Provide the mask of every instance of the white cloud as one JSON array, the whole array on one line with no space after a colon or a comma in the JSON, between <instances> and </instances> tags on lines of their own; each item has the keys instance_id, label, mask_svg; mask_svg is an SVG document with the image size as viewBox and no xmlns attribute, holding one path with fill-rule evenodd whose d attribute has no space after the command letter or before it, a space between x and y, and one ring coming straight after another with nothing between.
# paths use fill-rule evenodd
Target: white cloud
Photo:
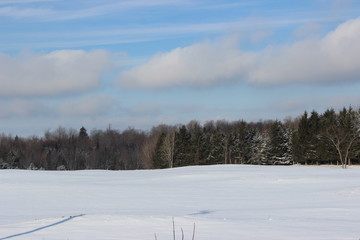
<instances>
[{"instance_id":1,"label":"white cloud","mask_svg":"<svg viewBox=\"0 0 360 240\"><path fill-rule=\"evenodd\" d=\"M199 43L183 48L178 48L166 53L157 54L144 64L135 67L122 73L119 78L120 85L135 88L158 88L182 86L209 86L227 83L231 81L240 81L263 85L299 82L308 83L337 82L360 80L360 17L346 22L340 25L333 31L321 38L302 40L286 46L269 46L262 50L254 52L242 52L234 41L220 41Z\"/></svg>"},{"instance_id":2,"label":"white cloud","mask_svg":"<svg viewBox=\"0 0 360 240\"><path fill-rule=\"evenodd\" d=\"M236 48L236 44L232 41L222 41L218 42L206 42L182 48L178 48L169 52L156 55L146 63L131 69L122 73L119 80L121 85L129 87L147 87L152 88L182 86L208 86L233 80L235 76L240 76L244 73L252 59L252 54L243 54Z\"/></svg>"},{"instance_id":3,"label":"white cloud","mask_svg":"<svg viewBox=\"0 0 360 240\"><path fill-rule=\"evenodd\" d=\"M104 51L85 52L80 50L63 50L61 51L55 51L48 54L40 55L24 55L15 57L3 54L0 54L0 96L44 96L59 95L74 92L79 92L91 89L99 85L101 73L106 69L110 61L110 57L108 53Z\"/></svg>"},{"instance_id":4,"label":"white cloud","mask_svg":"<svg viewBox=\"0 0 360 240\"><path fill-rule=\"evenodd\" d=\"M270 47L259 53L256 67L250 71L248 81L255 83L268 84L295 82L315 83L328 82L338 82L360 80L360 18L348 21L340 25L334 30L321 39L315 39L300 41L288 46Z\"/></svg>"}]
</instances>

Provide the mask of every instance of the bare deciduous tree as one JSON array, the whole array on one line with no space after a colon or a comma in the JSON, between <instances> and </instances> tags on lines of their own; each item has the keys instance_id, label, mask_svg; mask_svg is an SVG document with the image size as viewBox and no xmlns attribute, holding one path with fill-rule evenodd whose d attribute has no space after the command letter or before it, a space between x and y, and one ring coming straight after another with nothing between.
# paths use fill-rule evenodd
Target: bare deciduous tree
<instances>
[{"instance_id":1,"label":"bare deciduous tree","mask_svg":"<svg viewBox=\"0 0 360 240\"><path fill-rule=\"evenodd\" d=\"M175 131L173 130L169 132L165 135L163 150L162 148L164 156L165 157L168 163L168 167L171 168L173 167L174 163L174 155L175 137Z\"/></svg>"},{"instance_id":2,"label":"bare deciduous tree","mask_svg":"<svg viewBox=\"0 0 360 240\"><path fill-rule=\"evenodd\" d=\"M349 155L350 155L353 146L357 143L359 143L360 137L360 131L359 127L360 123L359 116L359 111L355 111L351 108L347 109L345 108L337 114L332 109L325 112L323 116L323 123L324 125L322 133L333 145L336 149L342 166L342 168L346 168L350 164L351 164Z\"/></svg>"}]
</instances>

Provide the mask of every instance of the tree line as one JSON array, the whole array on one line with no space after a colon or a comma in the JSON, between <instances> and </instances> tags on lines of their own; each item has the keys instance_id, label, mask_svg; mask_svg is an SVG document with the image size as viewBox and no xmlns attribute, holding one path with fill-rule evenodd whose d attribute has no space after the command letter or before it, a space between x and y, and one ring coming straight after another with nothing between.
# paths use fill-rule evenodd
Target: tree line
<instances>
[{"instance_id":1,"label":"tree line","mask_svg":"<svg viewBox=\"0 0 360 240\"><path fill-rule=\"evenodd\" d=\"M98 169L121 170L161 168L168 168L195 165L226 164L290 165L295 164L333 164L340 165L344 168L350 164L360 164L360 109L355 110L350 107L337 111L331 108L320 114L315 111L309 113L305 112L296 119L287 119L283 121L274 120L253 122L247 122L242 120L230 122L224 120L218 121L209 121L202 124L197 121L192 121L185 125L159 125L148 131L143 131L130 128L124 131L120 131L109 128L105 130L92 130L89 134L85 126L77 130L60 127L54 131L46 131L43 137L34 136L26 138L0 134L0 168L63 170Z\"/></svg>"}]
</instances>

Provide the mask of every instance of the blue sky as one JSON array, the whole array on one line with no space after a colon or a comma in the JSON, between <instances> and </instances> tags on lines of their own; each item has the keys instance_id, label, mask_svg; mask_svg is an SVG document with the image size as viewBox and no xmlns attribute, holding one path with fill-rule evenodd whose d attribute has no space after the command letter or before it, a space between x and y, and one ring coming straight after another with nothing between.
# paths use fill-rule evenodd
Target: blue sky
<instances>
[{"instance_id":1,"label":"blue sky","mask_svg":"<svg viewBox=\"0 0 360 240\"><path fill-rule=\"evenodd\" d=\"M158 124L185 124L191 120L207 121L220 119L253 121L293 117L314 109L320 112L331 106L336 109L351 105L358 108L360 101L360 0L272 0L215 1L195 0L134 0L130 1L101 0L74 1L56 0L0 0L0 132L22 136L41 135L47 130L53 130L60 126L78 129L83 126L89 129L104 129L109 126L121 130L131 127L147 130Z\"/></svg>"}]
</instances>

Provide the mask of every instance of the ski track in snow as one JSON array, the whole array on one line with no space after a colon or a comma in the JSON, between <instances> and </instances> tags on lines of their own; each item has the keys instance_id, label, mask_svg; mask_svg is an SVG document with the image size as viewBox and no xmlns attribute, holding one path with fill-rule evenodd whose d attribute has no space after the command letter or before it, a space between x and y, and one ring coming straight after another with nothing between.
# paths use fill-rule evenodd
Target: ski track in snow
<instances>
[{"instance_id":1,"label":"ski track in snow","mask_svg":"<svg viewBox=\"0 0 360 240\"><path fill-rule=\"evenodd\" d=\"M0 238L0 240L3 240L8 239L25 235L29 234L43 230L47 228L54 227L54 226L59 225L74 219L78 217L84 216L86 214L79 214L81 215L71 216L69 217L57 222L41 227L28 231L20 233L15 234L8 236Z\"/></svg>"}]
</instances>

